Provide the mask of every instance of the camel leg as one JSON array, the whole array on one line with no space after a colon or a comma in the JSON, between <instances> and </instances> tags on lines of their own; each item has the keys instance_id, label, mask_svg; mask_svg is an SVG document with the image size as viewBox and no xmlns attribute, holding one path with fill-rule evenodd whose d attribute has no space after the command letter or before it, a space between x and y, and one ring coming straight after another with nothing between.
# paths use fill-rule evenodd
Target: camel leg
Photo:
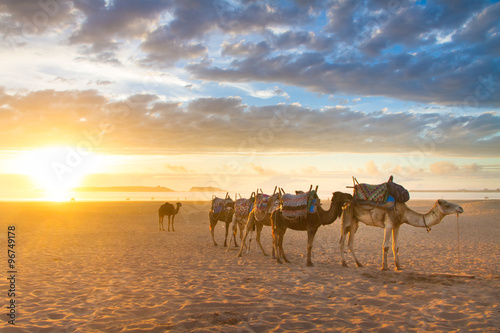
<instances>
[{"instance_id":1,"label":"camel leg","mask_svg":"<svg viewBox=\"0 0 500 333\"><path fill-rule=\"evenodd\" d=\"M175 215L173 215L172 218L171 222L172 226L172 231L174 232L175 231L174 228L174 223Z\"/></svg>"},{"instance_id":2,"label":"camel leg","mask_svg":"<svg viewBox=\"0 0 500 333\"><path fill-rule=\"evenodd\" d=\"M273 247L275 250L276 255L276 259L277 263L281 264L283 263L281 260L282 256L282 252L280 248L279 241L281 237L281 233L279 230L275 229L274 231L273 229Z\"/></svg>"},{"instance_id":3,"label":"camel leg","mask_svg":"<svg viewBox=\"0 0 500 333\"><path fill-rule=\"evenodd\" d=\"M345 252L344 252L346 236L351 233L351 228L353 216L353 209L351 205L350 205L345 208L344 209L342 214L341 233L340 242L339 240L341 258L343 267L348 267L345 256Z\"/></svg>"},{"instance_id":4,"label":"camel leg","mask_svg":"<svg viewBox=\"0 0 500 333\"><path fill-rule=\"evenodd\" d=\"M286 228L279 233L280 235L278 240L278 244L279 250L283 259L286 263L290 263L290 262L286 257L284 252L283 245L284 236L286 232L287 229Z\"/></svg>"},{"instance_id":5,"label":"camel leg","mask_svg":"<svg viewBox=\"0 0 500 333\"><path fill-rule=\"evenodd\" d=\"M256 224L256 241L260 248L264 256L268 256L263 247L260 240L261 234L262 228L263 230L263 226L262 224L258 224L257 226Z\"/></svg>"},{"instance_id":6,"label":"camel leg","mask_svg":"<svg viewBox=\"0 0 500 333\"><path fill-rule=\"evenodd\" d=\"M210 229L211 235L213 242L214 246L216 246L218 245L215 240L214 234L214 230L217 223L218 222L217 219L210 218Z\"/></svg>"},{"instance_id":7,"label":"camel leg","mask_svg":"<svg viewBox=\"0 0 500 333\"><path fill-rule=\"evenodd\" d=\"M233 217L233 221L234 221L231 229L232 235L234 242L235 247L238 247L236 239L237 231L237 224L238 224L237 220ZM229 243L229 245L228 248L230 245Z\"/></svg>"},{"instance_id":8,"label":"camel leg","mask_svg":"<svg viewBox=\"0 0 500 333\"><path fill-rule=\"evenodd\" d=\"M349 233L348 247L358 267L363 267L363 266L357 258L354 251L354 240L356 232L358 228L358 221L355 221L351 226Z\"/></svg>"},{"instance_id":9,"label":"camel leg","mask_svg":"<svg viewBox=\"0 0 500 333\"><path fill-rule=\"evenodd\" d=\"M243 233L245 225L243 222L244 221L239 220L238 222L238 226L237 227L239 230L239 236L241 242L243 238Z\"/></svg>"},{"instance_id":10,"label":"camel leg","mask_svg":"<svg viewBox=\"0 0 500 333\"><path fill-rule=\"evenodd\" d=\"M307 232L308 236L307 243L307 261L306 266L314 266L311 259L312 255L312 248L315 235L318 229L317 228L315 229L308 229Z\"/></svg>"},{"instance_id":11,"label":"camel leg","mask_svg":"<svg viewBox=\"0 0 500 333\"><path fill-rule=\"evenodd\" d=\"M393 228L392 226L386 225L384 232L383 252L383 263L382 270L388 270L387 259L388 254L389 250L389 245Z\"/></svg>"},{"instance_id":12,"label":"camel leg","mask_svg":"<svg viewBox=\"0 0 500 333\"><path fill-rule=\"evenodd\" d=\"M242 253L245 246L245 242L249 232L252 228L254 223L252 212L249 217L245 228L245 232L241 242L240 250L237 256L240 257L242 256Z\"/></svg>"},{"instance_id":13,"label":"camel leg","mask_svg":"<svg viewBox=\"0 0 500 333\"><path fill-rule=\"evenodd\" d=\"M399 228L401 226L397 226L396 228L395 226L392 232L393 242L393 249L394 259L396 267L396 270L402 270L402 268L399 261L399 254L398 256L399 248L398 242Z\"/></svg>"},{"instance_id":14,"label":"camel leg","mask_svg":"<svg viewBox=\"0 0 500 333\"><path fill-rule=\"evenodd\" d=\"M225 236L224 245L222 246L227 247L227 239L229 232L229 224L230 223L226 222L225 227Z\"/></svg>"},{"instance_id":15,"label":"camel leg","mask_svg":"<svg viewBox=\"0 0 500 333\"><path fill-rule=\"evenodd\" d=\"M340 250L342 265L344 267L348 267L345 257L344 252L345 241L347 233L349 233L349 231L342 228L342 230L341 237L339 242L340 246Z\"/></svg>"},{"instance_id":16,"label":"camel leg","mask_svg":"<svg viewBox=\"0 0 500 333\"><path fill-rule=\"evenodd\" d=\"M236 242L236 235L238 232L238 225L239 223L236 218L236 215L233 215L233 220L232 218L231 223L229 226L229 231L230 229L234 236L232 239L230 235L229 238L229 246L227 247L227 251L229 251L229 248L231 247L232 241L230 240L234 240L234 246L238 248L238 244Z\"/></svg>"},{"instance_id":17,"label":"camel leg","mask_svg":"<svg viewBox=\"0 0 500 333\"><path fill-rule=\"evenodd\" d=\"M165 217L161 216L159 218L159 229L160 231L164 231L163 224L163 218Z\"/></svg>"}]
</instances>

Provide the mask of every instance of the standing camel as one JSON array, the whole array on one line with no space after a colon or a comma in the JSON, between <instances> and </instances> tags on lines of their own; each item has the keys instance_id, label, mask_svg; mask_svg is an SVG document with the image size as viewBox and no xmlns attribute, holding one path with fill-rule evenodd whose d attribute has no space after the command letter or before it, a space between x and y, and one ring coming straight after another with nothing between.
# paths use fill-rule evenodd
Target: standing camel
<instances>
[{"instance_id":1,"label":"standing camel","mask_svg":"<svg viewBox=\"0 0 500 333\"><path fill-rule=\"evenodd\" d=\"M383 247L383 263L382 270L388 270L387 257L389 250L389 244L392 232L392 245L396 269L401 270L398 253L398 235L400 226L405 223L409 224L415 227L425 228L430 232L430 227L441 222L446 215L453 214L459 214L463 212L463 208L456 204L450 203L444 200L440 199L434 205L428 213L421 214L410 209L406 204L402 203L396 202L394 208L390 208L374 207L353 203L345 207L342 218L342 233L340 241L340 250L343 266L348 267L344 255L344 246L346 235L349 234L348 246L358 267L362 267L362 265L355 256L354 249L354 236L357 230L359 222L372 226L380 227L385 229Z\"/></svg>"},{"instance_id":2,"label":"standing camel","mask_svg":"<svg viewBox=\"0 0 500 333\"><path fill-rule=\"evenodd\" d=\"M248 217L248 219L245 228L245 232L243 237L241 241L241 245L240 250L237 256L241 257L245 247L246 247L245 242L249 232L255 229L256 231L256 241L260 248L264 256L268 256L264 249L260 241L261 233L263 226L271 226L271 215L274 210L277 209L279 202L280 192L276 192L277 187L276 187L273 195L269 196L262 193L257 193L254 206ZM266 200L268 201L264 204L262 202ZM273 257L275 252L273 247Z\"/></svg>"},{"instance_id":3,"label":"standing camel","mask_svg":"<svg viewBox=\"0 0 500 333\"><path fill-rule=\"evenodd\" d=\"M214 233L215 226L216 226L219 220L225 223L225 234L224 247L228 246L227 245L227 240L229 229L229 225L232 220L234 212L234 202L227 193L225 199L218 198L216 197L212 199L212 203L211 208L209 212L210 228L211 235L213 242L214 246L218 245L215 240ZM234 241L236 244L236 239L233 233Z\"/></svg>"},{"instance_id":4,"label":"standing camel","mask_svg":"<svg viewBox=\"0 0 500 333\"><path fill-rule=\"evenodd\" d=\"M171 204L167 202L160 207L158 212L159 216L159 227L160 231L165 231L163 224L163 220L165 215L167 216L168 222L168 231L170 231L170 223L172 226L172 231L176 231L174 229L174 220L175 216L179 211L179 210L182 205L179 201L176 205L177 206L176 208Z\"/></svg>"},{"instance_id":5,"label":"standing camel","mask_svg":"<svg viewBox=\"0 0 500 333\"><path fill-rule=\"evenodd\" d=\"M277 257L277 262L282 263L279 257L282 257L284 261L288 263L290 262L286 257L283 248L283 239L287 228L300 231L307 231L308 240L307 241L307 266L313 266L311 258L313 241L319 226L332 224L342 213L342 209L345 204L352 201L352 195L340 192L334 192L332 198L330 207L328 211L325 211L318 203L317 212L315 213L308 213L305 217L294 219L288 219L284 217L281 210L274 211L272 217L273 243Z\"/></svg>"},{"instance_id":6,"label":"standing camel","mask_svg":"<svg viewBox=\"0 0 500 333\"><path fill-rule=\"evenodd\" d=\"M236 235L239 227L240 235L240 241L243 237L243 231L246 222L255 202L255 192L252 192L250 199L243 198L237 199L234 204L234 212L232 220L229 229L234 235ZM231 245L231 236L229 241L228 252ZM239 247L235 241L235 247Z\"/></svg>"}]
</instances>

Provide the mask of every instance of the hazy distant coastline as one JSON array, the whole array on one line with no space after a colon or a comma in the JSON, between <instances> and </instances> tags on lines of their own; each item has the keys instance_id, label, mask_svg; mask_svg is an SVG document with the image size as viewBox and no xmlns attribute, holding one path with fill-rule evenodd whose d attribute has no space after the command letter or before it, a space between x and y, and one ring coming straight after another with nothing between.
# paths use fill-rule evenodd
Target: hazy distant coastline
<instances>
[{"instance_id":1,"label":"hazy distant coastline","mask_svg":"<svg viewBox=\"0 0 500 333\"><path fill-rule=\"evenodd\" d=\"M73 189L76 192L177 192L169 188L159 186L155 187L141 186L113 186L109 187L81 187Z\"/></svg>"},{"instance_id":2,"label":"hazy distant coastline","mask_svg":"<svg viewBox=\"0 0 500 333\"><path fill-rule=\"evenodd\" d=\"M112 186L108 187L80 187L73 190L75 192L180 192L166 187L158 186L154 187L146 186ZM214 187L193 187L187 192L224 192L224 190Z\"/></svg>"}]
</instances>

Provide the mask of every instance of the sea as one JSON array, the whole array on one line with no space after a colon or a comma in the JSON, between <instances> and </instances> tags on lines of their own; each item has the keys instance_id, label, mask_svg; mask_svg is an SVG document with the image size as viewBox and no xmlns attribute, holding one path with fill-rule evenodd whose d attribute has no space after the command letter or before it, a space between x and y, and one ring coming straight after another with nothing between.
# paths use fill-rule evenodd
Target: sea
<instances>
[{"instance_id":1,"label":"sea","mask_svg":"<svg viewBox=\"0 0 500 333\"><path fill-rule=\"evenodd\" d=\"M71 192L60 194L48 193L41 191L19 191L8 193L0 193L0 201L14 202L17 201L120 201L151 201L168 202L193 201L197 202L204 201L209 201L215 196L223 199L227 193L234 199L237 192ZM410 200L431 200L444 199L449 201L458 200L500 200L500 192L465 191L463 192L459 191L453 192L445 191L441 192L437 191L432 191L426 192L420 191L410 192ZM325 201L331 199L331 191L319 191L320 198ZM249 198L250 194L246 195L241 191L241 197Z\"/></svg>"}]
</instances>

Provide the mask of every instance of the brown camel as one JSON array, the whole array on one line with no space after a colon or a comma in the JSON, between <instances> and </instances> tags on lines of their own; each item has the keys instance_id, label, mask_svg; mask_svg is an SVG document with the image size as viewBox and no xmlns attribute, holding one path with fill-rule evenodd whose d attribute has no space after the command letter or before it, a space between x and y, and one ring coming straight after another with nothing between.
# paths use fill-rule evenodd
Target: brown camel
<instances>
[{"instance_id":1,"label":"brown camel","mask_svg":"<svg viewBox=\"0 0 500 333\"><path fill-rule=\"evenodd\" d=\"M240 240L243 239L243 231L249 215L251 211L255 201L255 192L252 192L250 199L243 198L237 199L234 204L234 212L231 224L230 223L229 231L236 235L239 228L240 234ZM227 251L231 250L230 249L231 243L231 236L229 240L229 245ZM235 241L235 247L239 247Z\"/></svg>"},{"instance_id":2,"label":"brown camel","mask_svg":"<svg viewBox=\"0 0 500 333\"><path fill-rule=\"evenodd\" d=\"M389 244L392 232L392 244L396 269L401 270L398 254L398 235L400 226L405 223L418 227L425 228L429 231L431 226L440 223L445 216L451 214L459 214L463 212L463 208L456 204L450 203L442 199L437 201L427 214L421 214L410 209L406 204L402 203L396 202L394 208L375 207L353 203L345 207L342 218L342 233L340 241L340 249L343 267L348 267L344 255L344 246L346 235L349 234L348 246L358 267L362 267L362 265L355 256L354 249L354 236L358 227L359 222L372 226L380 227L385 229L383 248L383 263L382 270L387 270L387 256L389 249Z\"/></svg>"},{"instance_id":3,"label":"brown camel","mask_svg":"<svg viewBox=\"0 0 500 333\"><path fill-rule=\"evenodd\" d=\"M262 192L257 194L253 208L249 215L245 228L245 232L241 242L240 250L237 256L241 257L245 247L246 247L245 241L250 231L256 230L256 241L260 248L264 256L268 256L264 249L262 245L260 240L261 236L261 232L264 226L271 226L271 215L273 211L277 208L279 202L280 192L276 192L277 188L275 186L274 194L268 197L267 205L263 210L262 207L258 207L258 204L265 195ZM275 252L273 247L273 249L273 259Z\"/></svg>"},{"instance_id":4,"label":"brown camel","mask_svg":"<svg viewBox=\"0 0 500 333\"><path fill-rule=\"evenodd\" d=\"M214 246L218 245L215 240L214 233L215 226L216 226L219 220L225 223L225 236L224 247L228 246L227 245L227 240L229 229L229 225L232 221L233 216L234 212L234 202L227 193L225 199L215 197L212 199L212 203L211 208L209 213L210 227L211 236L213 241ZM234 241L236 244L236 238L233 233Z\"/></svg>"},{"instance_id":5,"label":"brown camel","mask_svg":"<svg viewBox=\"0 0 500 333\"><path fill-rule=\"evenodd\" d=\"M165 231L163 224L164 215L165 216L167 216L168 222L168 231L170 231L170 223L172 226L172 231L176 231L174 229L174 221L175 215L179 212L179 208L183 205L179 202L175 205L177 206L176 208L171 204L167 202L160 207L158 212L159 216L159 227L160 231Z\"/></svg>"},{"instance_id":6,"label":"brown camel","mask_svg":"<svg viewBox=\"0 0 500 333\"><path fill-rule=\"evenodd\" d=\"M281 210L277 210L273 212L272 217L273 244L277 255L277 262L282 263L279 257L282 257L284 261L288 263L290 262L286 257L283 248L283 240L285 232L289 228L293 230L303 231L307 231L308 238L307 243L307 266L314 266L311 259L312 247L315 235L320 226L332 224L342 213L342 207L348 202L352 202L352 195L340 192L334 192L332 198L330 207L328 211L325 211L318 203L317 212L315 213L307 213L306 217L294 219L288 219L284 217Z\"/></svg>"}]
</instances>

